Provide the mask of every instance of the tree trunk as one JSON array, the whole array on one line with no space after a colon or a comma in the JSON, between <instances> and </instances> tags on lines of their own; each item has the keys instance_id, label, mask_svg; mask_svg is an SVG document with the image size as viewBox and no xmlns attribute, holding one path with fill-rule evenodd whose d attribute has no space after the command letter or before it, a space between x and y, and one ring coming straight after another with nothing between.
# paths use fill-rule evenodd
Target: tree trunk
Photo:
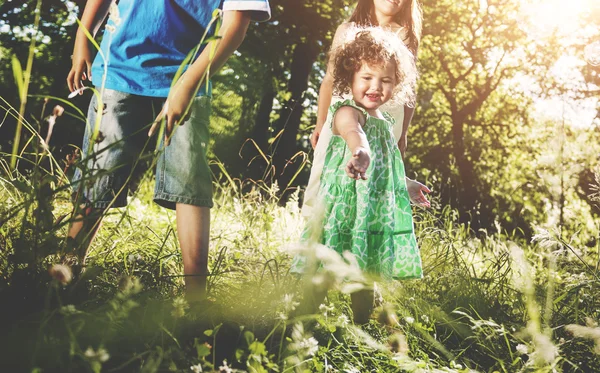
<instances>
[{"instance_id":1,"label":"tree trunk","mask_svg":"<svg viewBox=\"0 0 600 373\"><path fill-rule=\"evenodd\" d=\"M453 114L452 122L453 153L459 173L461 187L458 194L461 213L461 221L464 223L470 222L472 228L476 231L483 227L487 227L490 216L490 212L487 207L482 198L480 188L481 184L475 172L473 161L468 158L466 146L464 140L464 119Z\"/></svg>"},{"instance_id":2,"label":"tree trunk","mask_svg":"<svg viewBox=\"0 0 600 373\"><path fill-rule=\"evenodd\" d=\"M266 179L272 181L273 175L265 171L269 163L268 160L263 159L256 147L258 147L264 154L268 156L268 141L270 133L269 131L270 123L270 115L273 108L273 104L275 96L275 91L269 76L263 90L262 96L255 119L255 122L251 137L257 145L248 142L245 144L243 152L244 159L252 160L248 170L248 177L257 180L262 180Z\"/></svg>"},{"instance_id":3,"label":"tree trunk","mask_svg":"<svg viewBox=\"0 0 600 373\"><path fill-rule=\"evenodd\" d=\"M308 86L308 80L314 63L318 54L318 46L313 43L301 43L296 46L294 52L290 71L291 76L289 84L289 91L291 94L291 98L283 104L276 127L276 134L283 130L273 145L273 161L280 189L285 192L286 188L290 187L290 182L298 169L300 162L289 163L298 150L297 139L300 123L304 108L302 104L303 95Z\"/></svg>"},{"instance_id":4,"label":"tree trunk","mask_svg":"<svg viewBox=\"0 0 600 373\"><path fill-rule=\"evenodd\" d=\"M273 108L273 104L275 96L275 91L270 78L264 87L262 97L259 106L255 121L252 138L253 138L257 145L261 150L266 151L268 144L270 120L270 115Z\"/></svg>"}]
</instances>

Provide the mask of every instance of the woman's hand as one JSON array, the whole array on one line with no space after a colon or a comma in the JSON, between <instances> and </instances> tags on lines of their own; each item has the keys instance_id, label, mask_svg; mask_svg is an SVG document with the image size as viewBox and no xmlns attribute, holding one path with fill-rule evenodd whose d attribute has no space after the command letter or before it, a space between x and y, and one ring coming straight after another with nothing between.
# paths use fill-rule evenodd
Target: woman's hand
<instances>
[{"instance_id":1,"label":"woman's hand","mask_svg":"<svg viewBox=\"0 0 600 373\"><path fill-rule=\"evenodd\" d=\"M431 205L425 194L425 193L429 193L432 191L428 187L421 183L417 181L406 178L407 187L409 195L411 202L419 206L424 207L430 207Z\"/></svg>"},{"instance_id":2,"label":"woman's hand","mask_svg":"<svg viewBox=\"0 0 600 373\"><path fill-rule=\"evenodd\" d=\"M310 137L310 142L312 146L313 149L315 149L317 145L320 135L320 134L322 130L322 126L318 127L320 126L317 124Z\"/></svg>"},{"instance_id":3,"label":"woman's hand","mask_svg":"<svg viewBox=\"0 0 600 373\"><path fill-rule=\"evenodd\" d=\"M366 171L370 163L370 156L368 152L365 148L359 147L354 153L352 158L348 162L345 170L348 176L356 180L361 180L359 179L367 180Z\"/></svg>"}]
</instances>

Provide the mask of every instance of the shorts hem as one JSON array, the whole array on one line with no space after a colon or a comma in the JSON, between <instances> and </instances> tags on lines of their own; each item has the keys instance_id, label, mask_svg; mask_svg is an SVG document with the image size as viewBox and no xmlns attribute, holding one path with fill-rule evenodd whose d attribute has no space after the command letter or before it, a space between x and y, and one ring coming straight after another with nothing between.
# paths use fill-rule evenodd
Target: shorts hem
<instances>
[{"instance_id":1,"label":"shorts hem","mask_svg":"<svg viewBox=\"0 0 600 373\"><path fill-rule=\"evenodd\" d=\"M108 201L95 201L97 202L88 203L92 208L96 209L100 209L117 208L126 207L128 203Z\"/></svg>"},{"instance_id":2,"label":"shorts hem","mask_svg":"<svg viewBox=\"0 0 600 373\"><path fill-rule=\"evenodd\" d=\"M163 207L168 209L175 210L177 203L192 205L202 207L213 208L213 202L212 198L198 198L186 197L162 192L160 193L156 193L153 198L154 202Z\"/></svg>"}]
</instances>

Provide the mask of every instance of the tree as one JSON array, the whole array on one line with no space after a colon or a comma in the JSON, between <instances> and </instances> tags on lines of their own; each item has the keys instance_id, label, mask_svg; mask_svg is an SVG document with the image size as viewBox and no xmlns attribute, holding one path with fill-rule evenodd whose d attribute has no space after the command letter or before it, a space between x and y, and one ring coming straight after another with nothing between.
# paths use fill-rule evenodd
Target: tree
<instances>
[{"instance_id":1,"label":"tree","mask_svg":"<svg viewBox=\"0 0 600 373\"><path fill-rule=\"evenodd\" d=\"M493 227L495 220L501 215L502 197L492 193L498 183L514 138L531 123L528 107L532 100L512 84L521 75L541 77L556 58L558 50L555 45L543 46L529 40L525 32L518 27L519 2L515 0L494 0L483 2L473 0L458 2L447 0L423 1L425 28L419 58L422 73L418 95L418 109L409 138L410 143L422 136L424 142L417 146L420 154L411 156L411 166L429 168L443 180L441 193L444 201L458 208L463 222L469 222L474 230ZM524 222L517 222L517 226L522 227Z\"/></svg>"}]
</instances>

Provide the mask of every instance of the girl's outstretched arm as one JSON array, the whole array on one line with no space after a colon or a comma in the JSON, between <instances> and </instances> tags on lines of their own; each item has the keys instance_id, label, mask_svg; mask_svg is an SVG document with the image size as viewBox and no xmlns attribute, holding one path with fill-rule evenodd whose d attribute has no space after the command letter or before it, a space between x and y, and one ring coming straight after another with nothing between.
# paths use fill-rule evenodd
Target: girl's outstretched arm
<instances>
[{"instance_id":1,"label":"girl's outstretched arm","mask_svg":"<svg viewBox=\"0 0 600 373\"><path fill-rule=\"evenodd\" d=\"M330 106L333 93L333 56L330 54L327 65L325 76L320 86L319 93L317 113L317 119L316 126L310 138L313 149L316 147L322 129L327 117L328 108ZM331 50L332 52L341 44L350 25L350 23L342 23L336 30L332 43Z\"/></svg>"},{"instance_id":2,"label":"girl's outstretched arm","mask_svg":"<svg viewBox=\"0 0 600 373\"><path fill-rule=\"evenodd\" d=\"M366 171L370 163L370 148L365 134L362 129L362 125L365 121L364 115L356 109L349 106L342 106L335 114L332 130L334 134L339 135L344 139L353 156L346 166L346 172L348 176L356 180L362 179L366 181Z\"/></svg>"},{"instance_id":3,"label":"girl's outstretched arm","mask_svg":"<svg viewBox=\"0 0 600 373\"><path fill-rule=\"evenodd\" d=\"M84 28L93 36L95 36L102 23L108 14L110 6L115 0L87 0L81 20L81 24L77 31L72 57L72 67L67 78L67 84L71 92L80 89L84 87L82 81L85 80L91 81L91 68L93 60L91 44L86 35Z\"/></svg>"}]
</instances>

